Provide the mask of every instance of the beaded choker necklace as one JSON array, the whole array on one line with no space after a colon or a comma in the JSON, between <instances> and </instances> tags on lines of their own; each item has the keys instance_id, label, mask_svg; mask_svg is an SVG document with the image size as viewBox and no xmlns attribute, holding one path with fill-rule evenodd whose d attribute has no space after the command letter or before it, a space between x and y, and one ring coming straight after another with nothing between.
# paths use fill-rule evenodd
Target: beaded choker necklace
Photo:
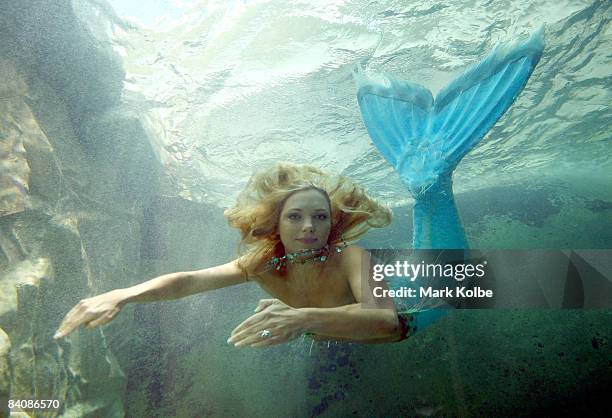
<instances>
[{"instance_id":1,"label":"beaded choker necklace","mask_svg":"<svg viewBox=\"0 0 612 418\"><path fill-rule=\"evenodd\" d=\"M311 262L324 262L328 259L330 251L334 250L338 253L342 252L343 248L346 247L346 242L341 245L331 246L328 244L321 248L315 249L309 249L288 253L281 257L274 257L268 261L266 265L273 268L278 271L286 268L288 264L299 263L303 264Z\"/></svg>"}]
</instances>

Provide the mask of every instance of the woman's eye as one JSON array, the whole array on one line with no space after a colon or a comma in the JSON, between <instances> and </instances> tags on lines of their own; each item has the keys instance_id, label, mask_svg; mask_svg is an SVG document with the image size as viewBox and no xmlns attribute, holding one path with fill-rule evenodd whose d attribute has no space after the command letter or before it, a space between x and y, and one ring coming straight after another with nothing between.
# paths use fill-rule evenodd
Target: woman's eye
<instances>
[{"instance_id":1,"label":"woman's eye","mask_svg":"<svg viewBox=\"0 0 612 418\"><path fill-rule=\"evenodd\" d=\"M325 220L327 219L327 215L325 214L319 214L321 215L317 215L317 219L321 220Z\"/></svg>"},{"instance_id":2,"label":"woman's eye","mask_svg":"<svg viewBox=\"0 0 612 418\"><path fill-rule=\"evenodd\" d=\"M288 217L291 220L295 220L299 219L299 214L291 213L293 214L289 214Z\"/></svg>"}]
</instances>

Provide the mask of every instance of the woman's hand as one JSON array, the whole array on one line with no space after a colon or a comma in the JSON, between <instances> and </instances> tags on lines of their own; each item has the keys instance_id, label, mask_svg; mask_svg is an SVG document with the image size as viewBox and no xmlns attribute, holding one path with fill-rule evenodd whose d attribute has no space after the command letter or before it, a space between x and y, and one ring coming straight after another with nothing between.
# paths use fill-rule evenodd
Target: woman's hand
<instances>
[{"instance_id":1,"label":"woman's hand","mask_svg":"<svg viewBox=\"0 0 612 418\"><path fill-rule=\"evenodd\" d=\"M261 299L255 311L256 313L247 319L232 331L231 336L228 340L228 344L232 343L237 347L245 346L260 347L284 343L299 336L305 331L304 326L304 316L300 310L291 307L283 303L277 299Z\"/></svg>"},{"instance_id":2,"label":"woman's hand","mask_svg":"<svg viewBox=\"0 0 612 418\"><path fill-rule=\"evenodd\" d=\"M93 329L98 326L108 323L117 315L124 304L124 296L121 289L117 289L94 297L83 299L74 307L68 313L64 318L53 338L58 339L68 335L81 325L85 325L88 329Z\"/></svg>"}]
</instances>

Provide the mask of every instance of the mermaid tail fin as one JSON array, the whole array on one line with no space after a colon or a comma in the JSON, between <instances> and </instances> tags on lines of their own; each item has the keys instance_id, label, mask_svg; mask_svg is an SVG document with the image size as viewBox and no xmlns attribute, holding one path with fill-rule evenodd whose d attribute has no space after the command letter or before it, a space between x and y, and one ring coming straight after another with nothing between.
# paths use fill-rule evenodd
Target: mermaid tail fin
<instances>
[{"instance_id":1,"label":"mermaid tail fin","mask_svg":"<svg viewBox=\"0 0 612 418\"><path fill-rule=\"evenodd\" d=\"M364 122L372 141L391 165L395 168L415 199L413 212L414 224L413 248L467 248L467 241L455 206L452 188L452 172L461 160L482 138L513 102L523 88L540 58L544 47L544 31L543 26L524 42L516 41L499 45L481 61L464 72L441 91L435 100L429 90L422 86L382 74L366 75L359 67L355 73L358 90L358 100Z\"/></svg>"},{"instance_id":2,"label":"mermaid tail fin","mask_svg":"<svg viewBox=\"0 0 612 418\"><path fill-rule=\"evenodd\" d=\"M354 73L358 88L358 100L365 125L371 138L384 157L396 169L416 199L444 176L449 176L464 156L473 149L508 108L522 90L541 56L544 45L544 30L542 26L524 42L516 41L496 46L493 51L478 63L467 70L439 92L435 100L428 88L383 74L366 75L360 67Z\"/></svg>"}]
</instances>

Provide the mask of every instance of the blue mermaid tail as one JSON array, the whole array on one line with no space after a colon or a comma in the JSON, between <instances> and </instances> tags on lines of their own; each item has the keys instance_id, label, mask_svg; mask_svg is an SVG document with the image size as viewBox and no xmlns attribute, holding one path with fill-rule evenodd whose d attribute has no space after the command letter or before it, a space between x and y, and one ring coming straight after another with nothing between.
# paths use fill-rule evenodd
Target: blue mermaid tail
<instances>
[{"instance_id":1,"label":"blue mermaid tail","mask_svg":"<svg viewBox=\"0 0 612 418\"><path fill-rule=\"evenodd\" d=\"M373 142L387 161L395 168L415 199L413 214L413 248L418 249L430 248L434 249L467 248L467 242L455 204L452 189L452 173L463 157L474 148L514 101L525 85L541 56L544 46L544 28L542 27L524 42L518 41L497 45L489 55L468 69L439 92L435 100L428 89L420 85L398 79L386 74L366 75L360 67L355 71L355 78L358 88L358 101L366 128Z\"/></svg>"},{"instance_id":2,"label":"blue mermaid tail","mask_svg":"<svg viewBox=\"0 0 612 418\"><path fill-rule=\"evenodd\" d=\"M497 45L489 54L442 89L434 100L431 92L425 87L384 74L367 75L359 67L354 74L358 89L358 100L364 123L373 142L387 161L395 168L415 199L413 210L413 249L467 249L468 245L455 204L452 188L452 173L463 157L474 148L509 107L522 90L542 55L544 44L544 30L542 26L526 40ZM422 329L444 315L449 309L433 309L417 312L406 307L406 302L402 300L397 305L401 322ZM391 289L407 283L390 280Z\"/></svg>"}]
</instances>

